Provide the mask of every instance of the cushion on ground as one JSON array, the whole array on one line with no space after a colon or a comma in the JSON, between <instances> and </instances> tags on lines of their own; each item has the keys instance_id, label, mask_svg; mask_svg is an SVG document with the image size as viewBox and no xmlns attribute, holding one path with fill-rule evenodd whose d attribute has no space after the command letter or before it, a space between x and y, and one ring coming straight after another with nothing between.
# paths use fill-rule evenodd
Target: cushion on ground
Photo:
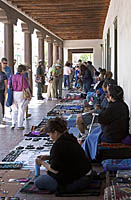
<instances>
[{"instance_id":1,"label":"cushion on ground","mask_svg":"<svg viewBox=\"0 0 131 200\"><path fill-rule=\"evenodd\" d=\"M98 196L100 193L100 180L94 180L88 185L87 189L85 189L79 192L75 193L70 193L58 192L57 191L56 196L62 196L60 197L64 196L62 197L67 196L68 198L68 196L72 197L73 196ZM49 191L45 190L40 190L37 188L36 187L34 184L34 182L29 182L29 183L22 187L22 190L21 188L20 192L25 193L30 193L45 194L52 194Z\"/></svg>"},{"instance_id":2,"label":"cushion on ground","mask_svg":"<svg viewBox=\"0 0 131 200\"><path fill-rule=\"evenodd\" d=\"M25 193L31 193L44 194L50 194L50 192L46 190L39 190L34 184L34 182L30 182L28 183L24 186L22 188L20 191L20 192Z\"/></svg>"},{"instance_id":3,"label":"cushion on ground","mask_svg":"<svg viewBox=\"0 0 131 200\"><path fill-rule=\"evenodd\" d=\"M125 170L131 170L131 159L108 159L101 162L101 163L103 167L103 171L110 171Z\"/></svg>"},{"instance_id":4,"label":"cushion on ground","mask_svg":"<svg viewBox=\"0 0 131 200\"><path fill-rule=\"evenodd\" d=\"M103 149L102 148L104 149L105 148L131 148L131 145L129 144L115 143L103 143L105 142L98 144L99 148Z\"/></svg>"},{"instance_id":5,"label":"cushion on ground","mask_svg":"<svg viewBox=\"0 0 131 200\"><path fill-rule=\"evenodd\" d=\"M102 143L98 145L98 151L97 155L96 160L100 162L101 161L105 160L106 159L127 159L131 158L131 145L124 144L118 143L112 144L106 143Z\"/></svg>"}]
</instances>

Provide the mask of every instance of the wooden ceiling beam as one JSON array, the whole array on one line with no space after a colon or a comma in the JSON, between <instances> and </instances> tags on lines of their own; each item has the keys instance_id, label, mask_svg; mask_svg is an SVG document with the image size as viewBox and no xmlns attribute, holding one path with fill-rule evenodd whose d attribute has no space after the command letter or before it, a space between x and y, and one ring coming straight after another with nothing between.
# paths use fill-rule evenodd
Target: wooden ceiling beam
<instances>
[{"instance_id":1,"label":"wooden ceiling beam","mask_svg":"<svg viewBox=\"0 0 131 200\"><path fill-rule=\"evenodd\" d=\"M48 20L41 18L34 18L34 19L39 21L41 24L52 25L57 24L58 26L62 26L68 24L66 25L70 24L69 25L73 24L76 25L82 23L80 24L84 24L87 25L91 23L94 24L96 23L96 19L98 24L103 24L105 20L97 17L98 18L93 19L95 18L91 19L93 18L83 18L67 19L65 21L65 18L59 19L54 18L56 19L48 19Z\"/></svg>"},{"instance_id":2,"label":"wooden ceiling beam","mask_svg":"<svg viewBox=\"0 0 131 200\"><path fill-rule=\"evenodd\" d=\"M27 4L23 3L23 4L18 3L17 5L16 3L17 7L25 9L29 9L27 8L33 9L31 8L37 9L48 10L52 11L57 10L57 11L64 10L80 10L89 9L91 10L95 8L96 9L105 9L107 7L108 9L108 4L97 4L94 6L89 6L88 4L80 5L71 5L73 6L67 5L49 5L51 6L42 4L36 5L38 4L30 5L30 3L25 3Z\"/></svg>"},{"instance_id":3,"label":"wooden ceiling beam","mask_svg":"<svg viewBox=\"0 0 131 200\"><path fill-rule=\"evenodd\" d=\"M74 10L66 10L60 11L58 12L57 10L53 11L47 10L43 11L43 10L39 8L39 9L32 8L28 8L26 9L22 8L22 10L24 10L26 12L34 14L37 13L35 14L40 14L47 15L45 14L51 15L55 15L53 14L58 15L66 15L64 14L73 15L80 15L78 14L86 16L87 15L94 13L97 15L97 14L100 15L101 13L104 14L105 14L105 13L104 9L102 12L101 9L91 9L81 10L83 9L76 11L78 10L72 9Z\"/></svg>"},{"instance_id":4,"label":"wooden ceiling beam","mask_svg":"<svg viewBox=\"0 0 131 200\"><path fill-rule=\"evenodd\" d=\"M98 4L98 5L101 4L109 3L109 0L97 0L93 2L91 1L93 0L85 0L87 1L83 0L78 0L80 1L76 0L68 0L64 1L58 0L36 0L38 1L34 0L31 0L27 2L27 0L7 0L10 1L13 3L26 3L24 4L28 3L36 5L35 4L53 5L51 4L56 5L61 5L61 4L65 5L69 5L82 4L87 4L92 6Z\"/></svg>"},{"instance_id":5,"label":"wooden ceiling beam","mask_svg":"<svg viewBox=\"0 0 131 200\"><path fill-rule=\"evenodd\" d=\"M31 13L33 14L29 14L34 18L39 19L55 20L59 19L58 20L64 19L62 20L66 20L70 19L68 20L83 19L88 19L86 20L90 19L94 20L95 18L96 20L102 18L102 19L106 17L105 16L104 14L99 15L99 16L94 14L94 16L90 15L86 16L82 15L76 15L75 16L75 18L70 18L73 16L75 15L72 15L67 15L69 16L66 15L62 16L58 17L60 16L54 16L56 15L52 16L51 16L40 14L42 15L36 14L38 13L35 14Z\"/></svg>"},{"instance_id":6,"label":"wooden ceiling beam","mask_svg":"<svg viewBox=\"0 0 131 200\"><path fill-rule=\"evenodd\" d=\"M65 22L67 23L57 23L57 26L54 26L55 21L54 23L52 22L51 24L50 20L47 24L47 22L44 23L43 21L43 24L41 20L41 24L45 25L46 26L50 26L56 28L54 27L59 27L57 28L62 27L63 28L68 26L69 27L73 26L71 27L77 27L77 28L81 26L82 26L86 27L87 25L91 27L100 27L100 25L103 25L103 22L95 23L97 22L87 22L87 21L82 23L78 22L79 23L72 23L74 22L70 23Z\"/></svg>"},{"instance_id":7,"label":"wooden ceiling beam","mask_svg":"<svg viewBox=\"0 0 131 200\"><path fill-rule=\"evenodd\" d=\"M37 12L33 11L29 11L27 12L27 11L24 13L29 13L28 14L33 16L31 17L35 16L39 16L38 15L42 17L52 18L56 17L54 18L64 17L66 18L68 14L68 18L73 17L80 17L78 16L82 17L82 16L86 18L87 17L94 18L92 17L98 16L105 17L105 14L104 13L100 13L96 11L97 12L89 12L91 13L87 12L84 13L84 12L79 13L75 12L65 13L61 12L61 13L54 12L50 13L51 15L49 16L48 12L46 13L44 13L40 11L41 12L37 11L39 12L35 11Z\"/></svg>"},{"instance_id":8,"label":"wooden ceiling beam","mask_svg":"<svg viewBox=\"0 0 131 200\"><path fill-rule=\"evenodd\" d=\"M78 30L78 33L80 31L79 28L81 29L85 29L86 26L84 25L79 25L78 27L76 26L71 25L73 26L64 26L60 27L62 26L57 27L59 26L55 26L51 25L53 26L48 26L52 28L51 29L56 31L59 30L64 30L62 31L66 30L64 31L69 30L69 31L74 30ZM98 31L102 30L99 28L101 27L96 24L96 26L91 25L90 28L92 28L97 31L100 30ZM83 30L82 31L83 33Z\"/></svg>"},{"instance_id":9,"label":"wooden ceiling beam","mask_svg":"<svg viewBox=\"0 0 131 200\"><path fill-rule=\"evenodd\" d=\"M79 36L75 35L77 36L73 35L65 35L63 36L61 35L64 40L86 40L90 39L88 40L93 39L91 40L96 39L102 39L102 35L96 35L98 36L94 35L82 35L84 36L77 35Z\"/></svg>"},{"instance_id":10,"label":"wooden ceiling beam","mask_svg":"<svg viewBox=\"0 0 131 200\"><path fill-rule=\"evenodd\" d=\"M73 29L69 31L64 32L66 33L64 34L71 34L69 33L73 34L72 33L76 34L96 34L96 32L91 30L90 32L90 30L86 31L85 32L85 33L82 31L84 30L77 31L79 30ZM53 31L57 34L63 34L64 30L62 33L62 30L55 30ZM97 31L97 30L96 29L96 31ZM99 30L99 32L100 32L100 31Z\"/></svg>"}]
</instances>

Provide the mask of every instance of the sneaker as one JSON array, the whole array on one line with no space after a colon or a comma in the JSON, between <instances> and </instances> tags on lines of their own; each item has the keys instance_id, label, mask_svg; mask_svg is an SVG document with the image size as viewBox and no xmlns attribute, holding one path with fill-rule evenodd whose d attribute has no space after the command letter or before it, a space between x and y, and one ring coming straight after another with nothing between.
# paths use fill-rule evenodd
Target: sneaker
<instances>
[{"instance_id":1,"label":"sneaker","mask_svg":"<svg viewBox=\"0 0 131 200\"><path fill-rule=\"evenodd\" d=\"M85 140L88 134L84 133L79 133L79 135L77 137L78 140Z\"/></svg>"},{"instance_id":2,"label":"sneaker","mask_svg":"<svg viewBox=\"0 0 131 200\"><path fill-rule=\"evenodd\" d=\"M27 114L26 117L27 118L31 117L31 114Z\"/></svg>"},{"instance_id":3,"label":"sneaker","mask_svg":"<svg viewBox=\"0 0 131 200\"><path fill-rule=\"evenodd\" d=\"M57 98L52 98L52 100L57 100Z\"/></svg>"},{"instance_id":4,"label":"sneaker","mask_svg":"<svg viewBox=\"0 0 131 200\"><path fill-rule=\"evenodd\" d=\"M40 97L36 98L39 100L44 100L46 98Z\"/></svg>"},{"instance_id":5,"label":"sneaker","mask_svg":"<svg viewBox=\"0 0 131 200\"><path fill-rule=\"evenodd\" d=\"M26 129L24 128L26 127L17 127L17 129L22 130Z\"/></svg>"},{"instance_id":6,"label":"sneaker","mask_svg":"<svg viewBox=\"0 0 131 200\"><path fill-rule=\"evenodd\" d=\"M83 142L85 140L88 134L83 134L82 138L81 138Z\"/></svg>"},{"instance_id":7,"label":"sneaker","mask_svg":"<svg viewBox=\"0 0 131 200\"><path fill-rule=\"evenodd\" d=\"M14 129L15 128L15 124L11 126L10 129Z\"/></svg>"},{"instance_id":8,"label":"sneaker","mask_svg":"<svg viewBox=\"0 0 131 200\"><path fill-rule=\"evenodd\" d=\"M82 138L82 134L80 132L77 137L77 139L81 139Z\"/></svg>"},{"instance_id":9,"label":"sneaker","mask_svg":"<svg viewBox=\"0 0 131 200\"><path fill-rule=\"evenodd\" d=\"M48 98L45 100L50 101L52 100L52 98Z\"/></svg>"}]
</instances>

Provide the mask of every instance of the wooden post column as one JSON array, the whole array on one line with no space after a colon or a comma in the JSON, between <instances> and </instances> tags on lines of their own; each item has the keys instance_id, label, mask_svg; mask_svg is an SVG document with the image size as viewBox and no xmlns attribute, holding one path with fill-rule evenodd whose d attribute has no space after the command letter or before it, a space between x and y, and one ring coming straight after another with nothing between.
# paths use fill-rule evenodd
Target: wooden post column
<instances>
[{"instance_id":1,"label":"wooden post column","mask_svg":"<svg viewBox=\"0 0 131 200\"><path fill-rule=\"evenodd\" d=\"M59 45L59 60L61 60L62 64L64 64L63 57L63 44L61 42Z\"/></svg>"},{"instance_id":2,"label":"wooden post column","mask_svg":"<svg viewBox=\"0 0 131 200\"><path fill-rule=\"evenodd\" d=\"M30 66L29 77L29 83L31 88L33 89L32 76L32 39L31 34L32 34L34 30L33 28L28 26L27 24L23 23L21 24L22 28L22 32L24 32L24 60L25 64L29 65Z\"/></svg>"},{"instance_id":3,"label":"wooden post column","mask_svg":"<svg viewBox=\"0 0 131 200\"><path fill-rule=\"evenodd\" d=\"M38 61L41 60L43 60L44 63L45 59L45 54L44 49L45 51L44 46L44 39L46 38L46 34L44 34L39 31L37 31L36 34L37 34L38 42Z\"/></svg>"},{"instance_id":4,"label":"wooden post column","mask_svg":"<svg viewBox=\"0 0 131 200\"><path fill-rule=\"evenodd\" d=\"M53 45L53 63L57 63L56 62L59 58L59 47L57 42L54 42Z\"/></svg>"},{"instance_id":5,"label":"wooden post column","mask_svg":"<svg viewBox=\"0 0 131 200\"><path fill-rule=\"evenodd\" d=\"M4 24L4 57L6 57L8 61L8 64L11 68L14 73L14 28L13 26L17 24L17 18L16 18L12 16L11 16L2 9L0 9L0 22L3 22Z\"/></svg>"},{"instance_id":6,"label":"wooden post column","mask_svg":"<svg viewBox=\"0 0 131 200\"><path fill-rule=\"evenodd\" d=\"M53 64L53 39L50 37L47 38L48 46L48 68L52 66Z\"/></svg>"}]
</instances>

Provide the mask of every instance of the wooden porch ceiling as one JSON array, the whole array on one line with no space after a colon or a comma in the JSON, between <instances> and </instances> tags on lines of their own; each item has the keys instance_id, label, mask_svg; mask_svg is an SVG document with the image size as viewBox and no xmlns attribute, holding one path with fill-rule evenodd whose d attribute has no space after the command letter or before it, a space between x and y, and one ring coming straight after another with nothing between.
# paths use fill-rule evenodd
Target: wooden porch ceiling
<instances>
[{"instance_id":1,"label":"wooden porch ceiling","mask_svg":"<svg viewBox=\"0 0 131 200\"><path fill-rule=\"evenodd\" d=\"M35 20L45 27L64 40L71 40L94 39L102 39L103 29L107 13L109 6L110 0L7 0L10 2L14 5L19 9L20 9Z\"/></svg>"}]
</instances>

